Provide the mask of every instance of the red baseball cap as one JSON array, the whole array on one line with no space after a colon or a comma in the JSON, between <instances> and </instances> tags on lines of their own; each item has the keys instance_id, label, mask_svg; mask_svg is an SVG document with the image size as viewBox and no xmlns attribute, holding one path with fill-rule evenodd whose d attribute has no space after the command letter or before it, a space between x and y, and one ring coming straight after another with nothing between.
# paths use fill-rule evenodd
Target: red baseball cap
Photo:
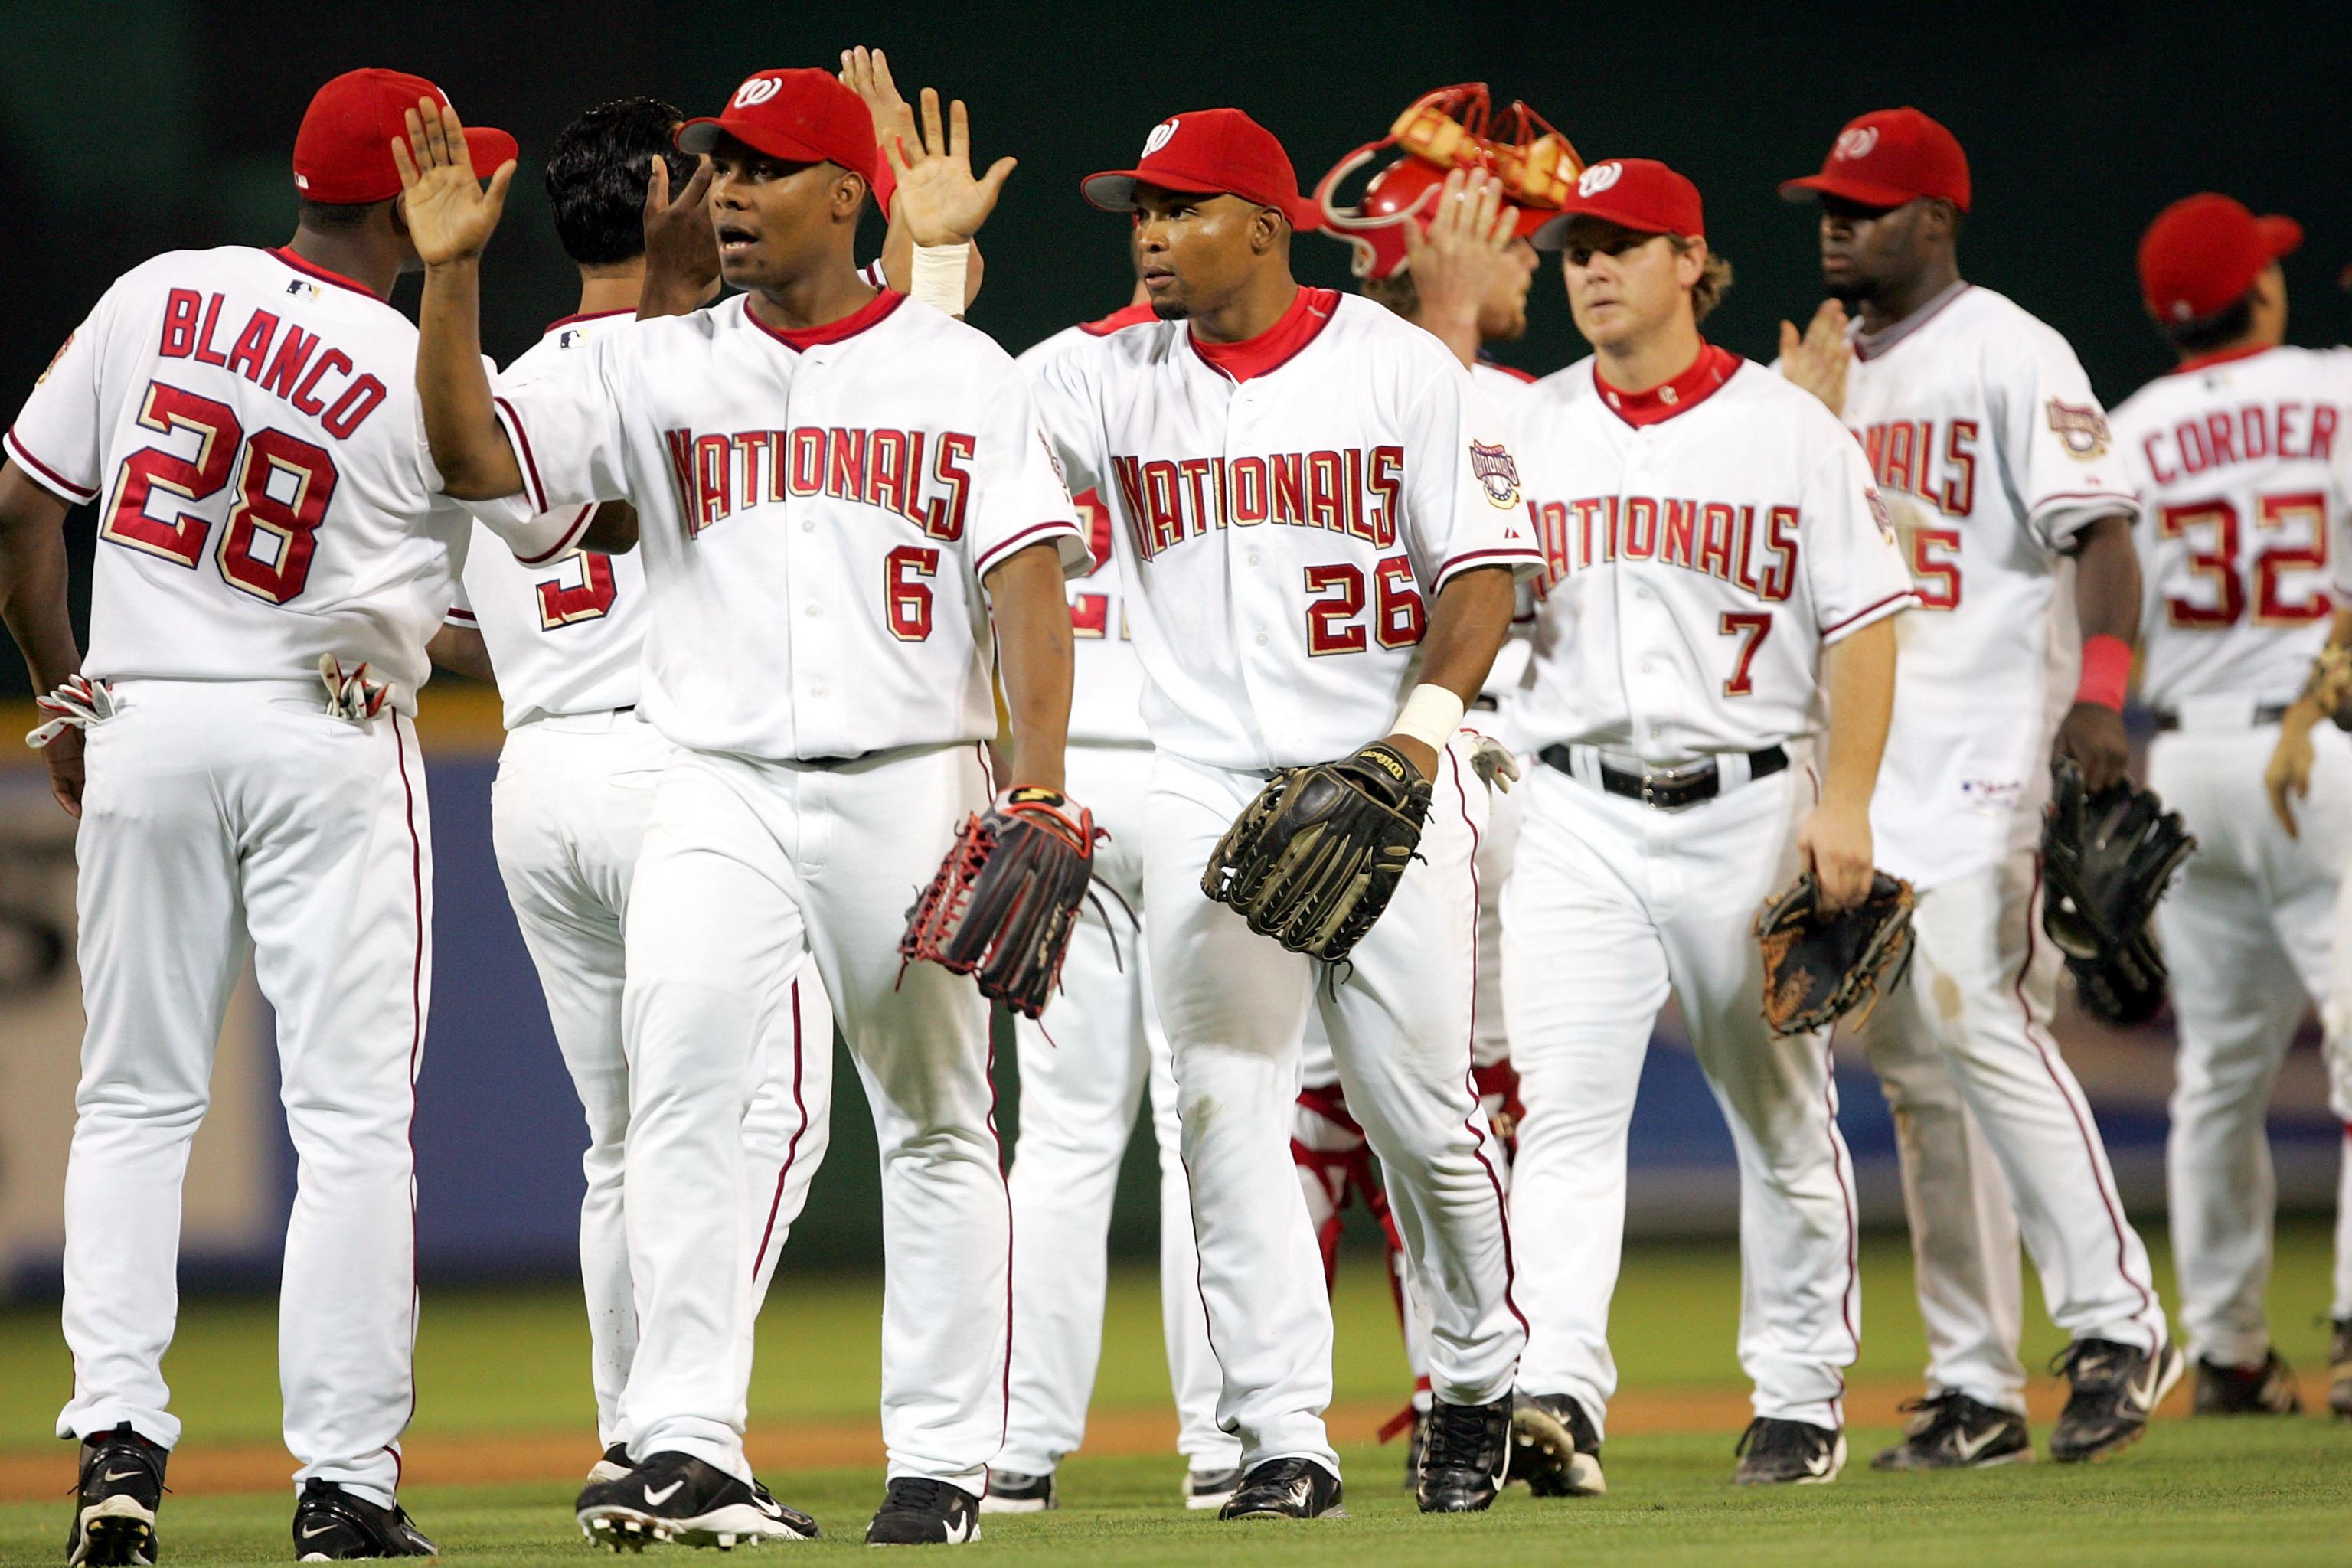
<instances>
[{"instance_id":1,"label":"red baseball cap","mask_svg":"<svg viewBox=\"0 0 2352 1568\"><path fill-rule=\"evenodd\" d=\"M2240 202L2220 194L2203 193L2177 201L2160 213L2146 232L2137 249L2137 268L2147 309L2160 321L2189 321L2213 316L2245 296L2260 275L2271 263L2300 247L2305 233L2296 220L2282 216L2257 216Z\"/></svg>"},{"instance_id":2,"label":"red baseball cap","mask_svg":"<svg viewBox=\"0 0 2352 1568\"><path fill-rule=\"evenodd\" d=\"M406 139L405 112L415 110L421 98L448 103L446 93L423 77L381 68L363 68L339 75L319 89L307 109L296 138L292 163L295 184L304 198L329 205L359 206L400 195L402 182L390 148L393 141ZM518 142L505 132L468 126L465 133L475 174L486 180L518 153Z\"/></svg>"},{"instance_id":3,"label":"red baseball cap","mask_svg":"<svg viewBox=\"0 0 2352 1568\"><path fill-rule=\"evenodd\" d=\"M1312 230L1321 226L1320 209L1299 193L1293 164L1276 138L1239 109L1222 108L1182 113L1162 121L1150 132L1136 168L1097 173L1082 181L1082 193L1089 203L1107 211L1133 211L1133 192L1139 184L1190 194L1228 195L1283 212L1295 230Z\"/></svg>"},{"instance_id":4,"label":"red baseball cap","mask_svg":"<svg viewBox=\"0 0 2352 1568\"><path fill-rule=\"evenodd\" d=\"M1570 219L1580 216L1594 216L1640 233L1704 237L1703 205L1696 185L1685 176L1655 159L1608 159L1585 167L1556 216L1551 216L1531 235L1531 243L1541 251L1563 249Z\"/></svg>"},{"instance_id":5,"label":"red baseball cap","mask_svg":"<svg viewBox=\"0 0 2352 1568\"><path fill-rule=\"evenodd\" d=\"M723 134L761 153L790 163L830 162L862 176L871 190L876 184L878 156L871 113L856 93L830 72L814 68L764 69L744 79L719 116L691 119L680 125L674 141L681 152L698 154L709 153Z\"/></svg>"},{"instance_id":6,"label":"red baseball cap","mask_svg":"<svg viewBox=\"0 0 2352 1568\"><path fill-rule=\"evenodd\" d=\"M1907 107L1869 112L1850 121L1839 133L1818 174L1786 181L1779 187L1783 198L1798 202L1817 192L1870 206L1891 209L1920 197L1948 200L1964 214L1970 205L1970 177L1966 155L1956 137L1942 124L1916 109Z\"/></svg>"},{"instance_id":7,"label":"red baseball cap","mask_svg":"<svg viewBox=\"0 0 2352 1568\"><path fill-rule=\"evenodd\" d=\"M1360 274L1377 279L1393 277L1403 266L1408 255L1404 226L1409 221L1425 236L1436 216L1440 190L1449 172L1420 159L1408 156L1389 165L1368 183L1357 209L1357 217L1367 221L1409 214L1410 217L1392 223L1349 226L1343 231L1331 225L1331 231L1355 244L1364 258ZM1505 204L1502 209L1512 216L1514 236L1528 239L1558 213L1556 209Z\"/></svg>"}]
</instances>

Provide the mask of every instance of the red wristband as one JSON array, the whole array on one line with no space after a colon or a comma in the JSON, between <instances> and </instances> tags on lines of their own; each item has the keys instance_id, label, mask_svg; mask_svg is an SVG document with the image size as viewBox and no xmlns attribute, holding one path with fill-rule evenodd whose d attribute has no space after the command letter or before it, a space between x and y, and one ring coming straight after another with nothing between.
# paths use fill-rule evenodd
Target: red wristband
<instances>
[{"instance_id":1,"label":"red wristband","mask_svg":"<svg viewBox=\"0 0 2352 1568\"><path fill-rule=\"evenodd\" d=\"M2081 649L2081 675L2074 700L2098 705L2121 712L2128 688L2133 655L2131 645L2114 636L2101 635L2086 638Z\"/></svg>"}]
</instances>

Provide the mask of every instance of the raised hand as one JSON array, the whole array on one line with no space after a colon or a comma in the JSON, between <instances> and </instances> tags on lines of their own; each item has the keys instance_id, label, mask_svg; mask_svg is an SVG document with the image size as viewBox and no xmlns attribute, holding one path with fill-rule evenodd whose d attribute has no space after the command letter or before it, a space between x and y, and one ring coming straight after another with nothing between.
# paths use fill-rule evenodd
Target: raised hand
<instances>
[{"instance_id":1,"label":"raised hand","mask_svg":"<svg viewBox=\"0 0 2352 1568\"><path fill-rule=\"evenodd\" d=\"M406 138L391 142L394 158L403 184L403 208L411 240L427 268L478 258L499 222L516 164L510 158L495 171L486 188L476 177L461 121L453 107L422 96L416 108L406 111Z\"/></svg>"},{"instance_id":2,"label":"raised hand","mask_svg":"<svg viewBox=\"0 0 2352 1568\"><path fill-rule=\"evenodd\" d=\"M912 141L917 138L914 111L896 86L884 51L858 46L842 52L840 79L866 103L872 117L877 144L886 151L895 139Z\"/></svg>"},{"instance_id":3,"label":"raised hand","mask_svg":"<svg viewBox=\"0 0 2352 1568\"><path fill-rule=\"evenodd\" d=\"M1792 384L1814 395L1834 414L1842 415L1847 374L1853 355L1847 333L1848 319L1843 304L1834 299L1823 301L1801 336L1790 321L1780 322L1780 374Z\"/></svg>"},{"instance_id":4,"label":"raised hand","mask_svg":"<svg viewBox=\"0 0 2352 1568\"><path fill-rule=\"evenodd\" d=\"M719 276L720 262L707 198L713 174L708 159L701 160L696 173L673 200L670 194L667 159L655 154L650 160L648 185L643 214L647 282L666 299L675 293L680 310L693 309ZM648 311L641 308L640 315L672 311Z\"/></svg>"},{"instance_id":5,"label":"raised hand","mask_svg":"<svg viewBox=\"0 0 2352 1568\"><path fill-rule=\"evenodd\" d=\"M937 90L922 89L920 133L882 136L882 150L898 181L895 212L917 246L955 245L969 241L992 213L1005 182L1018 163L1014 157L999 158L982 176L974 177L970 159L968 113L961 100L951 102L943 130Z\"/></svg>"},{"instance_id":6,"label":"raised hand","mask_svg":"<svg viewBox=\"0 0 2352 1568\"><path fill-rule=\"evenodd\" d=\"M1504 208L1501 182L1486 170L1454 170L1445 176L1425 237L1417 219L1402 224L1408 271L1420 306L1415 321L1463 353L1475 357L1479 342L1478 322L1486 301L1524 268L1509 254L1515 219Z\"/></svg>"}]
</instances>

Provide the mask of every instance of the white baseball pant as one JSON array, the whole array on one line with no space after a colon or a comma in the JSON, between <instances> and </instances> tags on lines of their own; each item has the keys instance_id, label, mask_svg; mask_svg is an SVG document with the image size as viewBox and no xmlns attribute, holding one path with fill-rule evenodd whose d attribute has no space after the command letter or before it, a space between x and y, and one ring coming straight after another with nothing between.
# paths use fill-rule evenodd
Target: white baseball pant
<instances>
[{"instance_id":1,"label":"white baseball pant","mask_svg":"<svg viewBox=\"0 0 2352 1568\"><path fill-rule=\"evenodd\" d=\"M623 1013L632 1078L624 1196L631 1268L642 1316L639 1342L619 1409L635 1454L679 1450L747 1478L740 1441L745 1417L744 1323L754 1251L741 1199L749 1182L741 1121L760 1082L760 1041L772 1037L782 987L806 947L832 1000L874 1114L881 1163L885 1255L880 1413L890 1475L936 1479L978 1494L1003 1437L1009 1305L1009 1214L992 1121L988 1006L971 980L932 963L902 964L896 951L909 905L935 874L962 820L989 793L976 746L902 749L837 763L770 762L680 749L665 764L630 895Z\"/></svg>"},{"instance_id":2,"label":"white baseball pant","mask_svg":"<svg viewBox=\"0 0 2352 1568\"><path fill-rule=\"evenodd\" d=\"M430 993L431 845L425 782L410 719L390 709L362 725L329 716L317 681L123 681L114 687L121 710L87 731L87 786L78 837L79 950L88 1019L65 1196L64 1330L75 1361L75 1394L58 1418L59 1436L83 1437L122 1423L165 1447L180 1436L160 1366L175 1328L182 1188L190 1142L206 1110L216 1036L248 951L276 1019L283 1100L298 1164L280 1287L279 1353L286 1445L300 1463L296 1486L319 1478L388 1507L414 1399L414 1171L409 1132Z\"/></svg>"},{"instance_id":3,"label":"white baseball pant","mask_svg":"<svg viewBox=\"0 0 2352 1568\"><path fill-rule=\"evenodd\" d=\"M1141 932L1108 897L1101 913L1089 910L1073 935L1057 994L1043 1021L1013 1018L1021 1076L1020 1125L1009 1180L1014 1237L1011 1413L997 1470L1030 1474L1047 1473L1080 1447L1101 1349L1106 1287L1105 1241L1118 1170L1148 1085L1160 1164L1160 1269L1163 1334L1179 1419L1178 1447L1196 1473L1229 1469L1240 1464L1240 1445L1215 1425L1219 1379L1201 1304L1190 1197L1179 1148L1175 1087ZM1143 891L1144 805L1153 763L1149 747L1072 746L1066 756L1067 789L1110 837L1096 847L1096 877L1149 922Z\"/></svg>"},{"instance_id":4,"label":"white baseball pant","mask_svg":"<svg viewBox=\"0 0 2352 1568\"><path fill-rule=\"evenodd\" d=\"M2097 1337L2152 1350L2167 1332L2143 1244L2124 1213L2093 1113L2050 1031L2061 957L2042 931L2039 857L2027 850L1958 879L1920 891L1914 917L1915 952L1907 983L1883 998L1858 1034L1894 1113L1921 1308L1929 1343L1928 1387L2021 1413L2024 1373L2016 1351L2021 1313L2018 1238L2032 1255L2052 1319L2075 1339Z\"/></svg>"},{"instance_id":5,"label":"white baseball pant","mask_svg":"<svg viewBox=\"0 0 2352 1568\"><path fill-rule=\"evenodd\" d=\"M581 1264L591 1332L591 1367L601 1446L628 1442L616 1409L635 1349L638 1323L624 1222L623 1172L629 1100L629 1073L622 1031L623 931L631 879L657 784L671 748L650 725L627 711L545 718L509 733L491 790L494 847L521 934L540 979L556 1040L583 1106L588 1131L580 1231ZM761 1067L742 1128L753 1255L748 1335L829 1139L833 1016L815 969L803 963L780 981L786 994L769 1006L774 1033L761 1042Z\"/></svg>"},{"instance_id":6,"label":"white baseball pant","mask_svg":"<svg viewBox=\"0 0 2352 1568\"><path fill-rule=\"evenodd\" d=\"M1812 770L1797 764L1679 811L1661 811L1538 765L1518 787L1529 797L1504 908L1504 987L1522 1104L1510 1194L1523 1302L1531 1328L1520 1388L1574 1396L1602 1430L1618 1379L1606 1323L1622 1262L1630 1120L1654 1024L1670 994L1677 1001L1696 1057L1729 1125L1739 1163L1743 1289L1738 1353L1753 1384L1755 1415L1841 1428L1843 1370L1855 1359L1860 1307L1851 1163L1835 1121L1836 1098L1826 1040L1819 1032L1776 1038L1762 1019L1761 952L1751 931L1757 910L1798 873L1794 832L1816 797Z\"/></svg>"},{"instance_id":7,"label":"white baseball pant","mask_svg":"<svg viewBox=\"0 0 2352 1568\"><path fill-rule=\"evenodd\" d=\"M1244 1465L1298 1456L1339 1470L1321 1417L1330 1397L1331 1320L1316 1244L1288 1148L1303 1035L1310 1009L1320 1015L1351 1110L1382 1163L1398 1229L1431 1317L1431 1369L1437 1396L1452 1404L1485 1404L1508 1394L1526 1329L1511 1301L1510 1245L1493 1140L1469 1079L1476 899L1472 865L1485 796L1458 739L1443 758L1418 859L1402 877L1392 903L1342 966L1318 964L1250 931L1241 916L1201 892L1201 877L1221 836L1263 786L1266 775L1211 768L1160 752L1153 774L1146 837L1147 940L1174 1067L1210 1340L1223 1374L1218 1423L1241 1439Z\"/></svg>"}]
</instances>

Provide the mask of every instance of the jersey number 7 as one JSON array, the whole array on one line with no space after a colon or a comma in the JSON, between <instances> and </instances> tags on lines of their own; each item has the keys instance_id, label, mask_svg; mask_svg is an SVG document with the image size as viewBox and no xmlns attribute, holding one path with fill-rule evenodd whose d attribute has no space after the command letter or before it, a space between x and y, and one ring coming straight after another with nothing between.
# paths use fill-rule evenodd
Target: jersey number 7
<instances>
[{"instance_id":1,"label":"jersey number 7","mask_svg":"<svg viewBox=\"0 0 2352 1568\"><path fill-rule=\"evenodd\" d=\"M144 447L124 458L103 511L102 538L194 570L215 524L204 505L233 486L235 497L217 551L219 571L230 585L272 604L287 604L303 592L315 548L315 537L338 482L338 470L328 450L276 429L262 428L247 438L233 409L216 401L155 381L142 395L139 424L168 438L190 431L198 437L194 458L182 457L159 446ZM152 510L162 500L163 515Z\"/></svg>"}]
</instances>

